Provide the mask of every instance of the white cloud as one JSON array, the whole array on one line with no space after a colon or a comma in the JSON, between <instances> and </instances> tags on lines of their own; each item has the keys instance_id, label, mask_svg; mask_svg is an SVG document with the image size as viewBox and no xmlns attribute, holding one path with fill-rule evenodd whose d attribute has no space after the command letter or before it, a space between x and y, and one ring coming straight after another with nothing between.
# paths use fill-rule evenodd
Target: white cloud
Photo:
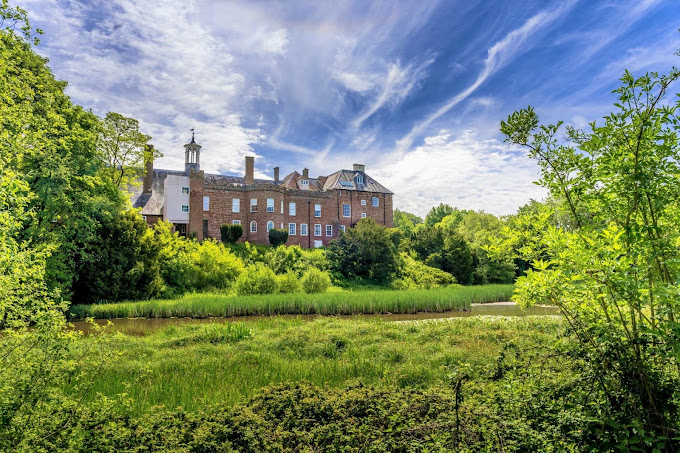
<instances>
[{"instance_id":1,"label":"white cloud","mask_svg":"<svg viewBox=\"0 0 680 453\"><path fill-rule=\"evenodd\" d=\"M208 172L229 171L242 167L243 156L252 152L251 144L258 143L264 136L258 129L243 128L241 110L247 78L235 68L230 49L199 22L195 5L181 0L148 1L120 0L90 4L65 0L35 3L31 13L48 32L37 50L50 56L52 69L58 77L69 81L67 92L79 103L91 108L100 115L113 111L139 119L142 131L152 136L154 145L166 156L157 162L158 167L183 168L183 144L187 142L190 128L195 127L208 158L202 159L202 167ZM277 53L285 52L286 38L285 29L268 34L255 34L253 38L264 51Z\"/></svg>"},{"instance_id":2,"label":"white cloud","mask_svg":"<svg viewBox=\"0 0 680 453\"><path fill-rule=\"evenodd\" d=\"M466 131L459 137L453 137L449 131L441 130L437 134L425 138L424 144L390 162L386 161L377 169L371 173L376 179L394 192L395 207L424 216L432 206L444 203L463 209L483 210L499 215L515 213L518 207L532 199L543 199L546 191L532 183L537 179L538 166L526 156L525 150L510 147L495 140L478 141L475 131Z\"/></svg>"}]
</instances>

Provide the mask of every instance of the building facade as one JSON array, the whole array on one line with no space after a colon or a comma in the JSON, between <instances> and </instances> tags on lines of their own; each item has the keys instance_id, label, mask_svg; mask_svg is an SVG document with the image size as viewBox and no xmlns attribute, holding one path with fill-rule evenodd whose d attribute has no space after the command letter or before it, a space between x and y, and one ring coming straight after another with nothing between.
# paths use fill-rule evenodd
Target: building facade
<instances>
[{"instance_id":1,"label":"building facade","mask_svg":"<svg viewBox=\"0 0 680 453\"><path fill-rule=\"evenodd\" d=\"M352 228L361 218L368 217L389 228L393 227L393 193L366 174L364 165L354 164L352 170L340 170L330 175L311 178L306 167L300 175L296 170L280 180L279 168L275 166L272 180L254 179L254 157L245 157L245 176L234 176L206 174L200 169L201 146L197 144L192 136L191 142L185 145L185 170L181 171L154 169L152 161L147 164L144 182L132 195L133 206L140 209L148 224L152 224L161 219L171 222L179 233L185 236L194 235L200 240L207 238L220 239L220 226L224 224L240 224L243 228L242 241L260 244L269 244L268 233L271 228L286 229L289 233L288 245L298 245L308 248L326 245L342 231Z\"/></svg>"}]
</instances>

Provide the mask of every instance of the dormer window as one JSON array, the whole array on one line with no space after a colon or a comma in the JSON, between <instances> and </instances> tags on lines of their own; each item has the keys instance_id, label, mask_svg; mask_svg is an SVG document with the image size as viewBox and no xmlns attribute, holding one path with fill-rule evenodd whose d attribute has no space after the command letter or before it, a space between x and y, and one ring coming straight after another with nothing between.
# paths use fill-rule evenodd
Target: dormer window
<instances>
[{"instance_id":1,"label":"dormer window","mask_svg":"<svg viewBox=\"0 0 680 453\"><path fill-rule=\"evenodd\" d=\"M363 176L359 174L356 176L356 180L357 184L363 184L364 182Z\"/></svg>"},{"instance_id":2,"label":"dormer window","mask_svg":"<svg viewBox=\"0 0 680 453\"><path fill-rule=\"evenodd\" d=\"M300 182L302 186L308 186L309 184L309 180L301 180Z\"/></svg>"}]
</instances>

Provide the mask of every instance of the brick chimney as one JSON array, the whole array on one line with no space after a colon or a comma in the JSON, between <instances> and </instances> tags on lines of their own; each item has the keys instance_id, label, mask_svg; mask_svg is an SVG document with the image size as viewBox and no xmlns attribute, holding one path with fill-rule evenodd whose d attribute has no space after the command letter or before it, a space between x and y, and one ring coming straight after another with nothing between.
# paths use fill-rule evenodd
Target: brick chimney
<instances>
[{"instance_id":1,"label":"brick chimney","mask_svg":"<svg viewBox=\"0 0 680 453\"><path fill-rule=\"evenodd\" d=\"M365 165L363 164L353 164L353 170L359 172L357 171L364 172L365 172Z\"/></svg>"},{"instance_id":2,"label":"brick chimney","mask_svg":"<svg viewBox=\"0 0 680 453\"><path fill-rule=\"evenodd\" d=\"M245 159L245 176L244 180L245 184L254 184L254 156L246 156Z\"/></svg>"},{"instance_id":3,"label":"brick chimney","mask_svg":"<svg viewBox=\"0 0 680 453\"><path fill-rule=\"evenodd\" d=\"M277 184L279 181L279 167L274 167L274 180Z\"/></svg>"},{"instance_id":4,"label":"brick chimney","mask_svg":"<svg viewBox=\"0 0 680 453\"><path fill-rule=\"evenodd\" d=\"M309 172L308 168L304 168L303 171L303 176L302 174L303 179L309 179Z\"/></svg>"},{"instance_id":5,"label":"brick chimney","mask_svg":"<svg viewBox=\"0 0 680 453\"><path fill-rule=\"evenodd\" d=\"M143 184L143 193L152 193L153 175L153 144L146 144L146 151L145 174Z\"/></svg>"}]
</instances>

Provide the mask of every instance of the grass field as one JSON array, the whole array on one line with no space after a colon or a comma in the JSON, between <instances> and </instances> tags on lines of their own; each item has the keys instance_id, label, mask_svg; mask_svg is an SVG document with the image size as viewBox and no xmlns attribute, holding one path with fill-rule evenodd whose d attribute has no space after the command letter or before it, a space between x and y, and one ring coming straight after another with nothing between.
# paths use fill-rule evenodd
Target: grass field
<instances>
[{"instance_id":1,"label":"grass field","mask_svg":"<svg viewBox=\"0 0 680 453\"><path fill-rule=\"evenodd\" d=\"M248 315L309 314L333 315L350 314L438 312L470 308L471 303L507 301L511 296L515 285L483 285L481 286L455 286L437 289L404 291L392 290L386 291L332 292L320 294L274 294L251 296L232 296L216 294L194 294L171 300L155 300L107 304L77 305L70 308L72 319L99 318L105 319L143 317L149 318L188 317L199 318L241 316Z\"/></svg>"},{"instance_id":2,"label":"grass field","mask_svg":"<svg viewBox=\"0 0 680 453\"><path fill-rule=\"evenodd\" d=\"M245 401L260 389L271 384L306 381L324 388L338 388L358 384L417 389L446 385L456 370L466 369L473 376L493 375L500 353L508 346L538 350L553 344L562 324L560 317L479 317L442 320L394 322L339 319L332 317L309 321L273 317L257 322L224 324L210 323L165 328L145 336L114 334L104 335L104 348L100 353L105 367L95 376L88 396L127 394L139 415L153 405L164 405L171 408L180 407L192 411L211 403L222 402L233 404ZM85 336L79 342L81 351L90 350L97 338Z\"/></svg>"}]
</instances>

